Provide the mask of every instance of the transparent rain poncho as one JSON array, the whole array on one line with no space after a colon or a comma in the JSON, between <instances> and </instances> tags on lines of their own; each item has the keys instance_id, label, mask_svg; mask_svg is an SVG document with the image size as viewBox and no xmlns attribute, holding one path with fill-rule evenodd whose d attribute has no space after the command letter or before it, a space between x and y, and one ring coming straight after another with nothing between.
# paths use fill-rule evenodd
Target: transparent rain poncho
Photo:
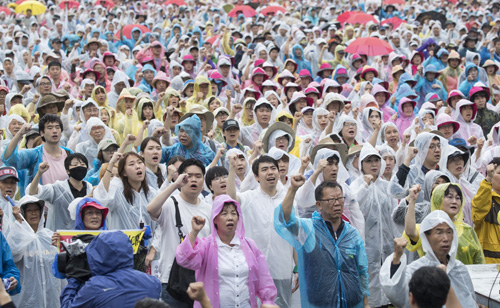
<instances>
[{"instance_id":1,"label":"transparent rain poncho","mask_svg":"<svg viewBox=\"0 0 500 308\"><path fill-rule=\"evenodd\" d=\"M463 199L459 212L455 216L453 221L458 239L458 247L455 258L465 264L485 264L485 259L481 245L473 228L469 225L463 222L463 210L465 201ZM445 191L451 184L448 183L437 185L432 194L431 201L431 212L438 210L443 210L443 201L445 197ZM421 257L425 254L425 250L423 250L423 245L422 238L421 236L415 245L411 245L411 241L407 246L410 251L417 251ZM417 229L422 227L417 225ZM460 185L453 183L455 185L460 186Z\"/></svg>"},{"instance_id":2,"label":"transparent rain poncho","mask_svg":"<svg viewBox=\"0 0 500 308\"><path fill-rule=\"evenodd\" d=\"M414 146L419 150L411 166L404 185L400 185L398 177L394 176L391 180L389 186L389 194L396 199L402 199L407 196L411 187L416 184L424 185L425 174L422 168L428 152L430 144L434 138L439 138L440 142L440 158L438 164L440 170L445 170L447 159L445 153L447 153L448 141L441 137L432 133L423 132L416 136ZM420 194L417 200L417 203L423 201L423 194Z\"/></svg>"},{"instance_id":3,"label":"transparent rain poncho","mask_svg":"<svg viewBox=\"0 0 500 308\"><path fill-rule=\"evenodd\" d=\"M372 308L389 304L389 301L381 290L378 276L382 261L393 252L393 239L399 236L391 219L391 215L396 205L396 200L392 198L387 194L388 186L388 182L380 177L385 167L385 163L376 149L367 142L361 150L359 160L359 169L362 175L350 185L353 196L355 196L365 220L365 242L368 259L369 271L369 285L370 293L369 304ZM376 156L380 158L380 172L379 177L368 185L365 181L362 166L363 161L372 156Z\"/></svg>"},{"instance_id":4,"label":"transparent rain poncho","mask_svg":"<svg viewBox=\"0 0 500 308\"><path fill-rule=\"evenodd\" d=\"M53 232L43 227L44 220L43 210L36 234L24 219L20 224L17 220L10 226L11 232L8 233L7 240L11 249L14 261L20 272L20 280L19 282L22 286L21 292L11 298L17 307L29 307L52 308L60 307L59 295L61 294L62 286L65 282L55 277L52 273L52 264L57 253L57 248L53 246L51 239ZM23 214L23 204L33 203L38 202L38 198L31 196L25 196L20 200L21 210Z\"/></svg>"},{"instance_id":5,"label":"transparent rain poncho","mask_svg":"<svg viewBox=\"0 0 500 308\"><path fill-rule=\"evenodd\" d=\"M346 221L343 231L335 242L320 213L314 212L311 218L301 218L296 215L293 208L288 222L285 221L281 204L274 210L274 226L277 233L297 250L301 304L302 308L315 307L363 307L363 295L369 296L368 287L368 263L363 241L359 233Z\"/></svg>"},{"instance_id":6,"label":"transparent rain poncho","mask_svg":"<svg viewBox=\"0 0 500 308\"><path fill-rule=\"evenodd\" d=\"M315 157L313 164L314 169L316 169L320 160L323 159L327 159L330 157L336 157L338 160L337 182L342 186L344 197L344 215L349 219L351 223L359 232L364 241L365 235L365 228L364 219L360 209L359 205L346 182L349 178L349 174L342 162L340 154L334 150L323 148L318 151ZM303 186L298 189L295 199L299 216L305 218L310 218L316 209L316 201L314 192L316 187L324 181L323 174L320 172L315 183L308 179Z\"/></svg>"},{"instance_id":7,"label":"transparent rain poncho","mask_svg":"<svg viewBox=\"0 0 500 308\"><path fill-rule=\"evenodd\" d=\"M74 221L70 216L68 208L70 203L75 199L71 191L68 180L65 181L57 181L53 184L41 185L38 186L38 194L34 196L45 201L48 209L46 228L53 231L62 230L74 230ZM84 180L84 186L85 184L87 193L92 192L92 185ZM29 192L31 183L26 189L26 192Z\"/></svg>"},{"instance_id":8,"label":"transparent rain poncho","mask_svg":"<svg viewBox=\"0 0 500 308\"><path fill-rule=\"evenodd\" d=\"M462 262L458 261L456 257L458 246L458 240L457 231L454 226L449 217L445 212L438 210L429 214L422 222L419 233L422 240L422 246L426 255L408 265L406 255L402 255L401 262L399 267L391 278L391 266L393 258L393 254L387 257L382 266L380 273L380 282L385 293L395 307L410 307L409 302L409 293L408 284L414 272L418 269L424 266L437 266L441 264L435 255L427 239L425 232L431 230L438 225L442 223L448 224L453 230L454 235L451 244L448 263L446 267L446 271L459 301L463 307L476 307L475 294L471 279L467 269Z\"/></svg>"},{"instance_id":9,"label":"transparent rain poncho","mask_svg":"<svg viewBox=\"0 0 500 308\"><path fill-rule=\"evenodd\" d=\"M157 191L150 186L147 197L142 189L141 189L140 193L134 190L134 200L133 204L130 204L125 197L123 184L121 178L113 178L109 184L109 189L106 190L102 181L100 183L94 191L94 198L100 202L105 207L109 208L108 221L108 230L116 230L139 229L141 221L142 222L153 230L155 229L155 225L151 219L147 211L147 206L152 199L156 196Z\"/></svg>"}]
</instances>

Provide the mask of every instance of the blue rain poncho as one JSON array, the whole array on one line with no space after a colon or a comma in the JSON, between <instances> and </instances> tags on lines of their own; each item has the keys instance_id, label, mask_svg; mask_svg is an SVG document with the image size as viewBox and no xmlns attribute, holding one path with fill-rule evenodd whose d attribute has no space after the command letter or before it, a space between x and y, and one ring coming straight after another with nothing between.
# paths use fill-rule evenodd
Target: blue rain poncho
<instances>
[{"instance_id":1,"label":"blue rain poncho","mask_svg":"<svg viewBox=\"0 0 500 308\"><path fill-rule=\"evenodd\" d=\"M325 307L363 307L363 296L369 296L368 285L368 263L363 241L358 231L346 221L340 237L335 242L320 213L314 212L311 218L300 218L295 215L296 210L292 209L289 221L285 222L282 204L275 209L274 216L274 224L276 232L297 250L301 304L302 308Z\"/></svg>"},{"instance_id":2,"label":"blue rain poncho","mask_svg":"<svg viewBox=\"0 0 500 308\"><path fill-rule=\"evenodd\" d=\"M178 155L182 156L187 159L190 158L194 158L199 160L206 166L210 164L215 157L215 153L207 146L203 144L201 133L201 123L199 118L197 115L193 115L175 126L175 133L178 137L180 129L184 130L190 138L192 143L192 148L187 148L179 142L171 146L162 148L162 156L161 163L167 163L171 157Z\"/></svg>"},{"instance_id":3,"label":"blue rain poncho","mask_svg":"<svg viewBox=\"0 0 500 308\"><path fill-rule=\"evenodd\" d=\"M426 77L427 72L431 73L437 71L434 65L430 64L425 67L424 76L418 75L417 81L417 85L414 87L414 91L419 95L419 101L418 99L419 104L418 106L419 108L423 105L425 97L428 93L436 93L443 102L447 99L447 93L442 83L437 78L439 74L436 74L436 78L432 81L429 81ZM437 85L441 88L432 88Z\"/></svg>"},{"instance_id":4,"label":"blue rain poncho","mask_svg":"<svg viewBox=\"0 0 500 308\"><path fill-rule=\"evenodd\" d=\"M10 248L2 232L0 232L0 246L1 250L0 259L0 277L3 279L7 279L14 276L18 283L15 289L8 292L11 296L17 294L21 291L20 273L15 264L13 258Z\"/></svg>"}]
</instances>

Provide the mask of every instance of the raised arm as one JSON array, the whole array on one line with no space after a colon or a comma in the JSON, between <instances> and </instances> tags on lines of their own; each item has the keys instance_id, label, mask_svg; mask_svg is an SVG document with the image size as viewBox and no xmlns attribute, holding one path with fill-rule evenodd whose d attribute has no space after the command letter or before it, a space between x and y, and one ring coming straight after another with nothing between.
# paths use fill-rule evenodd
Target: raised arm
<instances>
[{"instance_id":1,"label":"raised arm","mask_svg":"<svg viewBox=\"0 0 500 308\"><path fill-rule=\"evenodd\" d=\"M305 177L302 175L293 175L291 178L291 185L288 190L282 203L282 207L284 215L285 221L288 222L293 208L293 201L294 201L297 190L305 183Z\"/></svg>"},{"instance_id":2,"label":"raised arm","mask_svg":"<svg viewBox=\"0 0 500 308\"><path fill-rule=\"evenodd\" d=\"M206 219L200 216L193 216L192 219L191 223L192 225L192 229L190 233L189 234L189 239L192 246L193 247L194 247L196 240L197 236L204 226L206 221Z\"/></svg>"},{"instance_id":3,"label":"raised arm","mask_svg":"<svg viewBox=\"0 0 500 308\"><path fill-rule=\"evenodd\" d=\"M44 173L49 169L49 165L48 162L42 162L39 166L38 171L33 179L29 188L29 195L37 195L38 193L38 188L40 180L43 174Z\"/></svg>"},{"instance_id":4,"label":"raised arm","mask_svg":"<svg viewBox=\"0 0 500 308\"><path fill-rule=\"evenodd\" d=\"M413 242L417 242L419 238L416 227L415 208L415 204L421 189L420 185L416 184L411 188L409 190L409 195L407 198L408 204L409 202L408 208L405 219L405 233Z\"/></svg>"},{"instance_id":5,"label":"raised arm","mask_svg":"<svg viewBox=\"0 0 500 308\"><path fill-rule=\"evenodd\" d=\"M236 164L238 157L236 154L232 154L228 157L229 163L229 170L226 189L227 189L227 193L230 197L238 202L240 202L240 201L237 195L236 188L235 178L236 176Z\"/></svg>"},{"instance_id":6,"label":"raised arm","mask_svg":"<svg viewBox=\"0 0 500 308\"><path fill-rule=\"evenodd\" d=\"M109 162L108 166L105 171L104 175L102 179L103 184L106 191L109 192L109 185L111 180L112 170L114 165L123 157L122 153L118 152L115 152Z\"/></svg>"},{"instance_id":7,"label":"raised arm","mask_svg":"<svg viewBox=\"0 0 500 308\"><path fill-rule=\"evenodd\" d=\"M5 159L9 159L12 154L17 146L20 142L25 134L28 133L31 129L32 125L28 123L25 123L22 127L16 134L9 143L3 155L4 160Z\"/></svg>"},{"instance_id":8,"label":"raised arm","mask_svg":"<svg viewBox=\"0 0 500 308\"><path fill-rule=\"evenodd\" d=\"M179 189L183 186L188 183L188 178L187 174L181 174L173 184L168 186L165 190L159 193L147 206L147 210L152 219L155 220L160 216L162 209L163 205L175 190Z\"/></svg>"}]
</instances>

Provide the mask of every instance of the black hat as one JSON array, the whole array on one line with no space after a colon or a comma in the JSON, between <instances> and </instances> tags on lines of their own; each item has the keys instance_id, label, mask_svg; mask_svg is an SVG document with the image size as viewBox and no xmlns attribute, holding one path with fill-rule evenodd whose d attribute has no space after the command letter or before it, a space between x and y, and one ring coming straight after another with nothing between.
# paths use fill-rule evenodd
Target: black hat
<instances>
[{"instance_id":1,"label":"black hat","mask_svg":"<svg viewBox=\"0 0 500 308\"><path fill-rule=\"evenodd\" d=\"M229 128L234 127L240 129L239 125L237 121L233 119L229 119L224 122L222 130L225 131Z\"/></svg>"}]
</instances>

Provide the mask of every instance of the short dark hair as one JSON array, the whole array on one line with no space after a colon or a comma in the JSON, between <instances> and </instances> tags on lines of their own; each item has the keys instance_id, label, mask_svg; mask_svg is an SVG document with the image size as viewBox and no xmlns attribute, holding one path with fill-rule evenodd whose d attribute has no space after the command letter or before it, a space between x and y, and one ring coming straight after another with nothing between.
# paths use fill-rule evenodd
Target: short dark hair
<instances>
[{"instance_id":1,"label":"short dark hair","mask_svg":"<svg viewBox=\"0 0 500 308\"><path fill-rule=\"evenodd\" d=\"M190 166L197 166L202 170L202 174L205 175L205 167L201 161L193 158L189 158L182 162L178 169L178 173L179 175L184 173L186 168Z\"/></svg>"},{"instance_id":2,"label":"short dark hair","mask_svg":"<svg viewBox=\"0 0 500 308\"><path fill-rule=\"evenodd\" d=\"M61 63L59 61L55 60L51 61L48 65L48 69L49 69L53 66L59 66L57 67L61 68Z\"/></svg>"},{"instance_id":3,"label":"short dark hair","mask_svg":"<svg viewBox=\"0 0 500 308\"><path fill-rule=\"evenodd\" d=\"M491 164L497 164L495 165L500 166L500 157L495 157L488 163Z\"/></svg>"},{"instance_id":4,"label":"short dark hair","mask_svg":"<svg viewBox=\"0 0 500 308\"><path fill-rule=\"evenodd\" d=\"M418 306L424 308L440 308L445 304L450 288L451 283L449 278L445 271L434 266L423 266L414 272L409 283L409 292L411 292Z\"/></svg>"},{"instance_id":5,"label":"short dark hair","mask_svg":"<svg viewBox=\"0 0 500 308\"><path fill-rule=\"evenodd\" d=\"M216 178L222 176L228 175L228 170L225 168L220 166L216 166L211 168L207 171L205 178L205 181L206 185L210 190L213 194L213 190L211 189L212 181Z\"/></svg>"},{"instance_id":6,"label":"short dark hair","mask_svg":"<svg viewBox=\"0 0 500 308\"><path fill-rule=\"evenodd\" d=\"M464 200L463 193L459 186L458 186L454 184L450 184L447 188L444 193L445 196L449 194L452 190L455 191L460 197L462 202Z\"/></svg>"},{"instance_id":7,"label":"short dark hair","mask_svg":"<svg viewBox=\"0 0 500 308\"><path fill-rule=\"evenodd\" d=\"M168 160L167 165L167 167L179 161L182 162L184 162L186 160L185 157L184 157L180 155L177 155L172 157Z\"/></svg>"},{"instance_id":8,"label":"short dark hair","mask_svg":"<svg viewBox=\"0 0 500 308\"><path fill-rule=\"evenodd\" d=\"M86 165L88 169L88 161L86 157L83 154L79 153L74 153L67 155L67 156L64 161L64 166L67 171L68 171L72 160L76 158L77 159L83 161Z\"/></svg>"},{"instance_id":9,"label":"short dark hair","mask_svg":"<svg viewBox=\"0 0 500 308\"><path fill-rule=\"evenodd\" d=\"M323 182L315 188L315 197L316 201L322 200L323 198L323 193L325 188L338 188L343 192L342 186L339 184L335 182L331 181L326 181L324 182Z\"/></svg>"},{"instance_id":10,"label":"short dark hair","mask_svg":"<svg viewBox=\"0 0 500 308\"><path fill-rule=\"evenodd\" d=\"M259 174L259 164L264 163L271 163L277 168L279 168L276 160L270 156L266 155L262 155L252 163L252 171L257 177Z\"/></svg>"},{"instance_id":11,"label":"short dark hair","mask_svg":"<svg viewBox=\"0 0 500 308\"><path fill-rule=\"evenodd\" d=\"M270 104L264 103L266 104L262 104L258 106L254 106L254 111L256 111L261 108L265 108L271 111L272 111L272 108Z\"/></svg>"},{"instance_id":12,"label":"short dark hair","mask_svg":"<svg viewBox=\"0 0 500 308\"><path fill-rule=\"evenodd\" d=\"M59 124L62 132L64 129L63 124L59 116L58 115L50 114L45 114L39 122L39 132L41 133L45 131L45 126L50 123L55 123ZM42 137L42 139L45 143L45 138Z\"/></svg>"}]
</instances>

